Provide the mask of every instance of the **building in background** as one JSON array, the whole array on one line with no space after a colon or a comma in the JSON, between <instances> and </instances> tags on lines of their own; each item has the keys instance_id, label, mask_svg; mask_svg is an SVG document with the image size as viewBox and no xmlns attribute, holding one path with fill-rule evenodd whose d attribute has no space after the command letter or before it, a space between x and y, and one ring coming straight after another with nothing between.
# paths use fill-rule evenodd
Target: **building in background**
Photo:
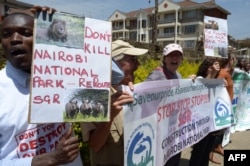
<instances>
[{"instance_id":1,"label":"building in background","mask_svg":"<svg viewBox=\"0 0 250 166\"><path fill-rule=\"evenodd\" d=\"M180 2L174 2L170 0L164 0L158 4L158 11L157 42L160 45L165 45L169 43L176 43L180 44L184 48L188 49L192 49L196 48L198 43L202 40L203 36L204 15L218 18L227 19L227 16L231 14L230 12L220 6L216 4L215 0L211 0L206 2L199 3L189 0L180 0ZM153 30L155 7L141 9L125 13L118 10L114 11L112 15L107 20L112 22L112 31L113 39L120 39L131 40L139 42L152 43L152 30Z\"/></svg>"}]
</instances>

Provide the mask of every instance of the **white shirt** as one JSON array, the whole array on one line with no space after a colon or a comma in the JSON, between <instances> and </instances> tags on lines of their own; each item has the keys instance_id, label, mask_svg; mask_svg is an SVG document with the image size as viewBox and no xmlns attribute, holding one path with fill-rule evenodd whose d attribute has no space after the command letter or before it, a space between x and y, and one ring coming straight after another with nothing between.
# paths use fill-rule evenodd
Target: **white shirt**
<instances>
[{"instance_id":1,"label":"white shirt","mask_svg":"<svg viewBox=\"0 0 250 166\"><path fill-rule=\"evenodd\" d=\"M0 104L0 166L26 166L31 165L32 157L39 154L48 152L53 151L60 138L67 130L70 125L69 123L38 124L28 124L29 95L30 93L29 84L30 74L26 73L13 67L8 61L6 67L0 71L0 97L1 95ZM77 159L72 163L68 165L74 166L82 166L82 162L79 155Z\"/></svg>"}]
</instances>

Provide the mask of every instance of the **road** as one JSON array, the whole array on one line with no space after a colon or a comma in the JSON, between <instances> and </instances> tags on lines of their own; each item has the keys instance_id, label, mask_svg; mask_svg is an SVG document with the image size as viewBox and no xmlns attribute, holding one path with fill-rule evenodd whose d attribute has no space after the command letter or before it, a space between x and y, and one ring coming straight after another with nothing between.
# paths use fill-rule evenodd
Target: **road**
<instances>
[{"instance_id":1,"label":"road","mask_svg":"<svg viewBox=\"0 0 250 166\"><path fill-rule=\"evenodd\" d=\"M230 143L223 148L226 150L246 150L250 150L250 130L245 131L237 132L231 134L230 139L231 139L231 143ZM182 150L182 154L180 166L188 166L189 160L191 153L191 148L188 148L183 151ZM210 161L209 166L222 166L224 165L223 161L224 159L222 155L216 154L216 157L222 161L222 164L215 164L211 162Z\"/></svg>"}]
</instances>

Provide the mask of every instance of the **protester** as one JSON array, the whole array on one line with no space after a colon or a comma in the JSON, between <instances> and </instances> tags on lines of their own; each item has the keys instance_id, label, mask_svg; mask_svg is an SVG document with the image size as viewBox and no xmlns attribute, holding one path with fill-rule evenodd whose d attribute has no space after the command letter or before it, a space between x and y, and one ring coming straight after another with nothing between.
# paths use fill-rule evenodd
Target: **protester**
<instances>
[{"instance_id":1,"label":"protester","mask_svg":"<svg viewBox=\"0 0 250 166\"><path fill-rule=\"evenodd\" d=\"M247 63L246 66L246 71L249 75L250 73L250 63Z\"/></svg>"},{"instance_id":2,"label":"protester","mask_svg":"<svg viewBox=\"0 0 250 166\"><path fill-rule=\"evenodd\" d=\"M234 69L234 65L236 60L234 56L230 56L232 55L230 54L229 53L228 58L222 58L220 61L220 65L221 69L219 73L218 78L224 78L227 83L226 86L226 88L229 94L229 95L232 102L234 94L233 83L232 76Z\"/></svg>"},{"instance_id":3,"label":"protester","mask_svg":"<svg viewBox=\"0 0 250 166\"><path fill-rule=\"evenodd\" d=\"M219 74L217 78L224 78L224 79L226 83L226 88L229 95L231 101L233 100L234 94L234 90L232 76L234 69L234 65L236 60L234 56L230 56L232 55L230 54L229 53L228 58L223 58L220 60L220 64L221 68ZM224 156L224 150L222 146L222 142L224 133L222 132L223 133L219 135L215 135L214 138L215 142L214 143L214 147L212 151L212 153L215 152L223 156Z\"/></svg>"},{"instance_id":4,"label":"protester","mask_svg":"<svg viewBox=\"0 0 250 166\"><path fill-rule=\"evenodd\" d=\"M236 64L235 68L236 66L236 68L241 70L247 72L246 61L244 58L239 58L237 63Z\"/></svg>"},{"instance_id":5,"label":"protester","mask_svg":"<svg viewBox=\"0 0 250 166\"><path fill-rule=\"evenodd\" d=\"M210 153L212 150L213 149L214 137L212 134L213 133L210 133L197 143L193 145L192 152L189 162L189 166L208 166L209 164L209 160L211 160L215 163L220 163L220 161L213 156L212 155L210 159ZM220 69L219 60L213 57L206 57L199 66L197 73L197 79L202 78L213 79L218 77L218 74Z\"/></svg>"},{"instance_id":6,"label":"protester","mask_svg":"<svg viewBox=\"0 0 250 166\"><path fill-rule=\"evenodd\" d=\"M136 48L128 43L121 40L117 40L112 43L112 56L113 58L124 72L124 77L122 81L116 85L113 85L114 93L111 97L111 101L117 98L111 108L111 117L109 122L95 123L81 123L82 133L83 137L83 141L88 142L90 147L90 155L91 165L94 166L102 165L103 166L120 166L124 165L124 155L123 120L122 105L133 101L133 97L127 92L121 91L122 87L121 85L127 85L131 84L134 80L134 72L137 68L139 64L137 57L146 54L149 50Z\"/></svg>"},{"instance_id":7,"label":"protester","mask_svg":"<svg viewBox=\"0 0 250 166\"><path fill-rule=\"evenodd\" d=\"M169 44L165 46L163 50L163 55L162 66L160 66L153 70L150 74L145 81L163 80L170 79L181 79L182 77L181 75L177 70L183 59L183 51L181 46L177 44ZM178 166L180 161L181 156L181 152L180 152L169 159L165 165L166 166Z\"/></svg>"},{"instance_id":8,"label":"protester","mask_svg":"<svg viewBox=\"0 0 250 166\"><path fill-rule=\"evenodd\" d=\"M78 137L73 135L73 129L69 123L37 124L28 124L28 115L30 91L30 85L33 44L34 14L30 11L23 11L17 10L11 12L3 19L1 33L1 40L4 56L7 60L6 66L0 72L0 94L1 98L0 103L0 138L0 165L6 166L17 165L45 166L50 165L62 165L66 164L74 166L81 166L82 162L80 157Z\"/></svg>"}]
</instances>

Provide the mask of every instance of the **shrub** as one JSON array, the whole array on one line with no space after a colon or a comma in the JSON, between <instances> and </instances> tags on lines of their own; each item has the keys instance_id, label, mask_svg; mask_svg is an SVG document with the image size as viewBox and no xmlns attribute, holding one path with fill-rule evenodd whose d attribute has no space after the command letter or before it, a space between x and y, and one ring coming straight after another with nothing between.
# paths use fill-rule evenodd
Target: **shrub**
<instances>
[{"instance_id":1,"label":"shrub","mask_svg":"<svg viewBox=\"0 0 250 166\"><path fill-rule=\"evenodd\" d=\"M135 73L135 83L139 83L144 81L152 70L158 66L159 66L160 62L159 60L154 60L153 58L149 58L144 60L139 60L141 65L138 68L135 72L134 75Z\"/></svg>"},{"instance_id":2,"label":"shrub","mask_svg":"<svg viewBox=\"0 0 250 166\"><path fill-rule=\"evenodd\" d=\"M188 76L192 74L196 74L199 66L200 62L199 63L191 62L187 61L189 60L184 59L182 63L179 67L178 70L181 74L183 78L188 78Z\"/></svg>"}]
</instances>

